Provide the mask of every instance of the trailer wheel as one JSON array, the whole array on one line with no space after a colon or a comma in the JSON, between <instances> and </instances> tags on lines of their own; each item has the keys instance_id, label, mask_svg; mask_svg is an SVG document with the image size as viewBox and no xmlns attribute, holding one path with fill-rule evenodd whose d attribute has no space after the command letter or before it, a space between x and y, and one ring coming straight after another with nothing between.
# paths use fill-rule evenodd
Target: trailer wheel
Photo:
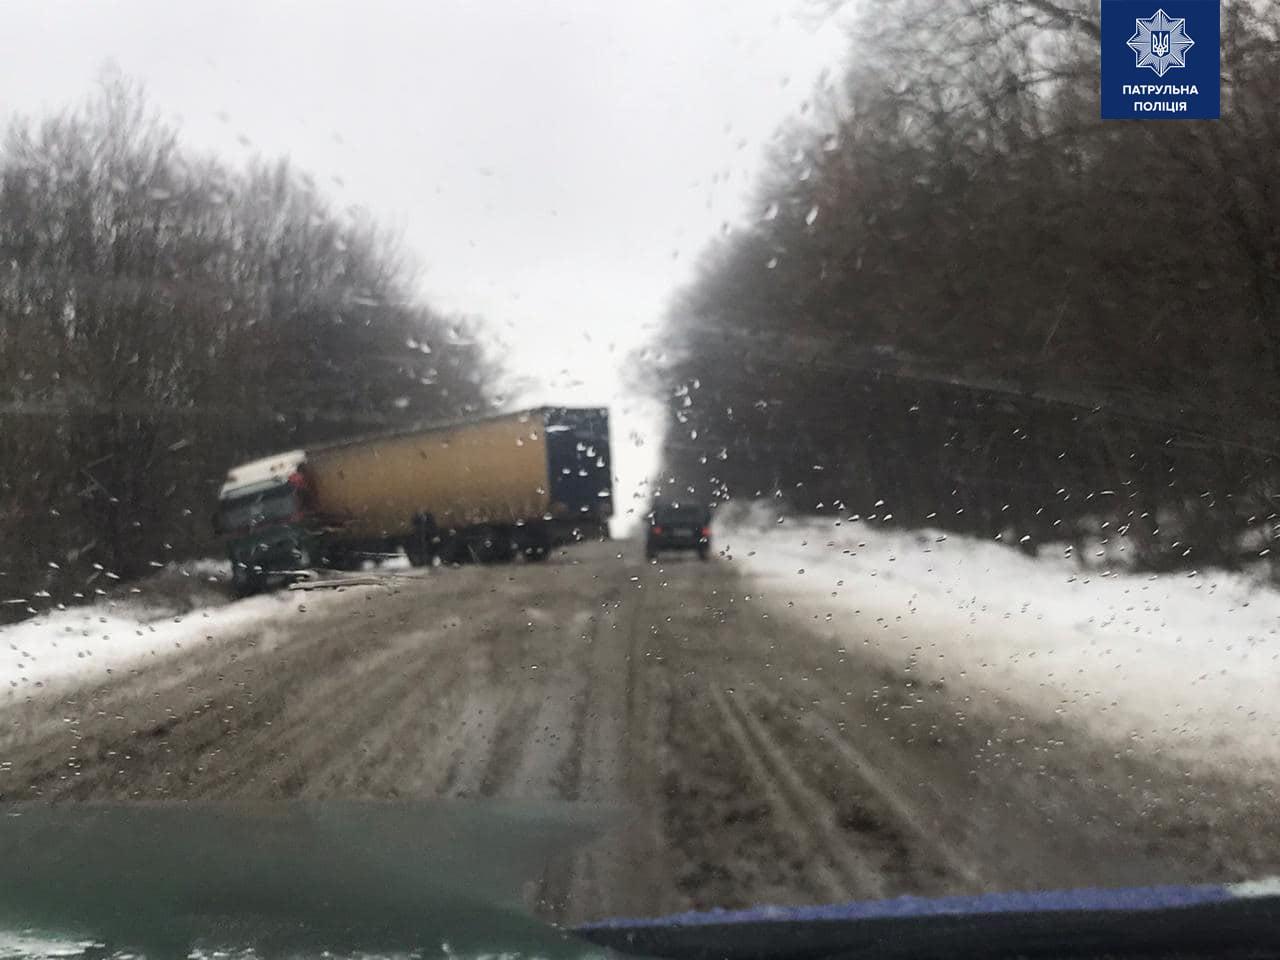
<instances>
[{"instance_id":1,"label":"trailer wheel","mask_svg":"<svg viewBox=\"0 0 1280 960\"><path fill-rule=\"evenodd\" d=\"M514 558L515 548L510 531L501 527L481 527L470 541L469 547L476 562L488 564L509 562Z\"/></svg>"},{"instance_id":2,"label":"trailer wheel","mask_svg":"<svg viewBox=\"0 0 1280 960\"><path fill-rule=\"evenodd\" d=\"M454 531L450 531L442 536L436 550L442 564L449 565L457 565L466 562L469 558L469 554L465 544L460 536Z\"/></svg>"},{"instance_id":3,"label":"trailer wheel","mask_svg":"<svg viewBox=\"0 0 1280 960\"><path fill-rule=\"evenodd\" d=\"M528 561L538 562L547 559L552 547L550 532L543 526L539 524L531 524L516 529L514 538L516 551Z\"/></svg>"},{"instance_id":4,"label":"trailer wheel","mask_svg":"<svg viewBox=\"0 0 1280 960\"><path fill-rule=\"evenodd\" d=\"M415 567L430 566L435 553L434 543L438 532L434 519L430 514L421 513L412 518L413 532L404 545L406 554L411 565Z\"/></svg>"}]
</instances>

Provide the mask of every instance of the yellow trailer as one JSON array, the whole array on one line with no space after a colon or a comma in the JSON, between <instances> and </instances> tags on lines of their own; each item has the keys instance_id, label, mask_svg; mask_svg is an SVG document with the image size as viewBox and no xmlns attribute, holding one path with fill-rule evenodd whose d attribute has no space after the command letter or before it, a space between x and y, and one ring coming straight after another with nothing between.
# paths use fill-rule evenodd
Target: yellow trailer
<instances>
[{"instance_id":1,"label":"yellow trailer","mask_svg":"<svg viewBox=\"0 0 1280 960\"><path fill-rule=\"evenodd\" d=\"M354 539L401 538L411 533L415 516L430 515L439 528L458 529L478 525L511 525L543 517L551 508L545 423L534 410L476 422L438 427L401 434L357 440L308 451L305 467L314 509Z\"/></svg>"}]
</instances>

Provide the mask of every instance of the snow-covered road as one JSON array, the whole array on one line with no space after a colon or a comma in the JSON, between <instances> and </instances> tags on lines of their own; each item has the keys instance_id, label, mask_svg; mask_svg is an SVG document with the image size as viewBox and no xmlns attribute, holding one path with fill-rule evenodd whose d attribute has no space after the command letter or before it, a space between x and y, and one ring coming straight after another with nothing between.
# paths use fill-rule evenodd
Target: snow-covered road
<instances>
[{"instance_id":1,"label":"snow-covered road","mask_svg":"<svg viewBox=\"0 0 1280 960\"><path fill-rule=\"evenodd\" d=\"M161 614L166 590L144 583L130 602L64 611L0 631L10 693L0 698L0 801L93 801L470 798L534 802L582 801L620 810L624 828L537 878L532 906L566 921L759 903L813 903L892 895L1245 879L1280 870L1280 842L1269 829L1275 798L1266 691L1273 683L1275 596L1234 578L1085 578L1060 561L1033 561L1008 548L928 534L792 523L719 528L720 559L671 556L649 565L638 542L579 544L540 564L383 572L341 589L283 593Z\"/></svg>"}]
</instances>

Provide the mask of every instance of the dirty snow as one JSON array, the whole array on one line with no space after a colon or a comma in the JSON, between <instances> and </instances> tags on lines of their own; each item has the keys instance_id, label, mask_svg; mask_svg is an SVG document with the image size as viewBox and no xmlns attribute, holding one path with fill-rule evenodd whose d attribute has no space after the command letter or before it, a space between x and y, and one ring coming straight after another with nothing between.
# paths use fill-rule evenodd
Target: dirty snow
<instances>
[{"instance_id":1,"label":"dirty snow","mask_svg":"<svg viewBox=\"0 0 1280 960\"><path fill-rule=\"evenodd\" d=\"M1117 749L1160 754L1180 765L1207 763L1270 778L1280 776L1280 684L1280 591L1245 576L1218 571L1158 575L1083 571L1050 547L1034 558L1003 545L931 530L894 530L871 521L791 518L780 524L757 508L718 528L718 545L753 575L766 599L793 604L792 612L827 625L832 641L863 646L928 682L941 680L960 697L965 710L989 708L1003 714L1042 712L1114 742Z\"/></svg>"}]
</instances>

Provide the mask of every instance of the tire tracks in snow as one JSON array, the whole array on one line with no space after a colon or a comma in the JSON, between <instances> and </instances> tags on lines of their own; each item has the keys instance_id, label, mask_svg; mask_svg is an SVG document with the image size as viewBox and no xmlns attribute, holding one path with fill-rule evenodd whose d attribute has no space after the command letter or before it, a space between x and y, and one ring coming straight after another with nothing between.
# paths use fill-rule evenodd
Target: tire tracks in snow
<instances>
[{"instance_id":1,"label":"tire tracks in snow","mask_svg":"<svg viewBox=\"0 0 1280 960\"><path fill-rule=\"evenodd\" d=\"M761 722L732 696L713 686L708 686L709 701L719 713L722 724L752 772L774 816L776 829L790 835L805 854L826 894L833 901L858 897L881 897L885 891L882 875L858 853L850 850L848 841L836 819L832 804L809 785Z\"/></svg>"},{"instance_id":2,"label":"tire tracks in snow","mask_svg":"<svg viewBox=\"0 0 1280 960\"><path fill-rule=\"evenodd\" d=\"M7 799L88 800L466 797L538 804L565 800L617 809L624 822L603 838L550 863L529 894L541 914L562 921L764 903L790 904L902 893L939 894L1024 886L1216 881L1280 868L1266 825L1271 805L1230 806L1232 784L1199 784L1134 757L1120 759L1083 737L978 710L943 689L924 689L903 665L862 649L855 627L821 626L819 618L769 600L729 562L641 564L638 544L583 544L543 564L442 571L386 591L354 590L240 632L147 661L130 673L0 706L4 729L0 786Z\"/></svg>"}]
</instances>

